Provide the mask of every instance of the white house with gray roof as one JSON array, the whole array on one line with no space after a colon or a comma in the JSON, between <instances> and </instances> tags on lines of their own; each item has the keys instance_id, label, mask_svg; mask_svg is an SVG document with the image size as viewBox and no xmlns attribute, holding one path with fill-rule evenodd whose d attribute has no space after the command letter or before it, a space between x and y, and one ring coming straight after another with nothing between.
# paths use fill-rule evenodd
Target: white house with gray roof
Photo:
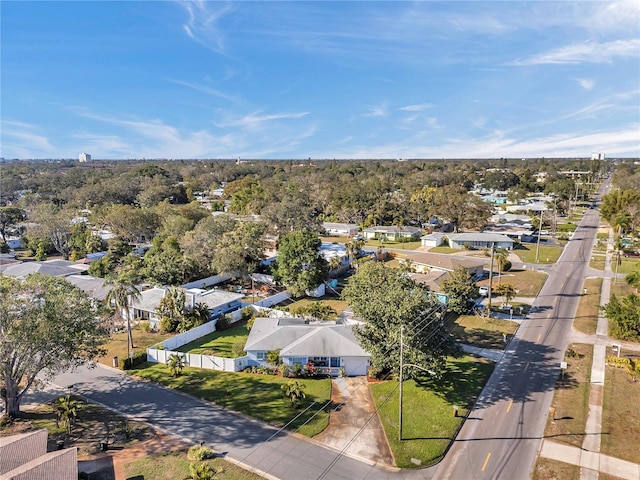
<instances>
[{"instance_id":1,"label":"white house with gray roof","mask_svg":"<svg viewBox=\"0 0 640 480\"><path fill-rule=\"evenodd\" d=\"M504 248L508 250L512 250L516 241L503 234L474 232L467 232L465 233L452 233L447 235L450 247L456 249L461 249L468 245L473 248L491 248L492 244L496 248Z\"/></svg>"},{"instance_id":2,"label":"white house with gray roof","mask_svg":"<svg viewBox=\"0 0 640 480\"><path fill-rule=\"evenodd\" d=\"M383 237L388 240L398 240L402 239L409 240L419 239L422 233L422 228L411 226L374 226L363 229L363 234L366 239L380 238Z\"/></svg>"},{"instance_id":3,"label":"white house with gray roof","mask_svg":"<svg viewBox=\"0 0 640 480\"><path fill-rule=\"evenodd\" d=\"M284 317L282 318L256 318L245 346L250 365L267 365L267 355L269 351L280 349L280 359L292 368L296 365L305 366L312 365L316 372L337 376L343 368L346 376L366 375L369 365L370 355L360 345L354 334L350 325L338 324L331 322L307 323L304 319Z\"/></svg>"},{"instance_id":4,"label":"white house with gray roof","mask_svg":"<svg viewBox=\"0 0 640 480\"><path fill-rule=\"evenodd\" d=\"M205 290L196 288L188 289L177 288L185 293L185 305L188 309L192 308L198 303L203 303L209 307L210 314L212 319L220 315L242 308L241 300L244 296L244 294L215 289ZM139 299L133 301L130 307L133 318L148 319L151 327L155 328L159 327L160 318L157 317L156 313L161 301L167 294L170 287L156 287L148 290L142 291Z\"/></svg>"}]
</instances>

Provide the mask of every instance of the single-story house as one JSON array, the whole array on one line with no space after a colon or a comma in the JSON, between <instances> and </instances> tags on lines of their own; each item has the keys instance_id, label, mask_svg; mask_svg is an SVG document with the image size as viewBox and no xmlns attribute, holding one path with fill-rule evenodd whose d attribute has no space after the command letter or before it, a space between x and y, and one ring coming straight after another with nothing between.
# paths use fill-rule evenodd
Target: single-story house
<instances>
[{"instance_id":1,"label":"single-story house","mask_svg":"<svg viewBox=\"0 0 640 480\"><path fill-rule=\"evenodd\" d=\"M86 274L88 269L88 265L79 264L74 262L54 259L45 261L33 261L23 262L7 267L2 274L16 278L21 279L32 273L40 273L56 277L67 277L71 275L79 275Z\"/></svg>"},{"instance_id":2,"label":"single-story house","mask_svg":"<svg viewBox=\"0 0 640 480\"><path fill-rule=\"evenodd\" d=\"M418 227L408 226L375 226L373 227L369 227L363 230L363 234L366 239L370 239L383 237L389 240L398 240L403 239L412 240L420 238L422 233L422 229Z\"/></svg>"},{"instance_id":3,"label":"single-story house","mask_svg":"<svg viewBox=\"0 0 640 480\"><path fill-rule=\"evenodd\" d=\"M509 212L528 212L539 215L541 211L542 212L551 212L551 209L547 207L545 203L538 202L534 203L529 203L522 205L512 205L505 208Z\"/></svg>"},{"instance_id":4,"label":"single-story house","mask_svg":"<svg viewBox=\"0 0 640 480\"><path fill-rule=\"evenodd\" d=\"M409 273L410 277L417 283L424 285L435 295L438 300L445 305L447 305L449 300L448 295L444 293L441 285L444 280L448 278L451 274L450 272L433 270L426 273Z\"/></svg>"},{"instance_id":5,"label":"single-story house","mask_svg":"<svg viewBox=\"0 0 640 480\"><path fill-rule=\"evenodd\" d=\"M361 347L352 330L352 326L331 322L309 323L300 318L282 317L284 318L256 318L245 346L250 365L267 365L267 352L280 349L280 359L292 368L296 365L313 365L317 371L337 377L344 368L345 375L352 376L366 375L369 365L370 355Z\"/></svg>"},{"instance_id":6,"label":"single-story house","mask_svg":"<svg viewBox=\"0 0 640 480\"><path fill-rule=\"evenodd\" d=\"M185 307L192 308L198 303L206 304L209 308L210 314L212 319L221 315L238 309L242 306L241 301L245 294L216 289L208 290L204 290L195 288L191 289L179 289L185 292ZM161 301L169 291L169 287L156 287L148 290L142 291L139 299L133 301L130 307L132 311L132 318L148 319L152 328L158 328L160 319L156 316L156 311L159 306Z\"/></svg>"},{"instance_id":7,"label":"single-story house","mask_svg":"<svg viewBox=\"0 0 640 480\"><path fill-rule=\"evenodd\" d=\"M416 273L443 272L453 272L455 268L460 266L465 268L473 275L478 277L482 276L484 268L484 262L464 256L445 255L441 254L412 252L404 254L402 257L398 257L400 263L410 263Z\"/></svg>"},{"instance_id":8,"label":"single-story house","mask_svg":"<svg viewBox=\"0 0 640 480\"><path fill-rule=\"evenodd\" d=\"M357 224L341 223L323 222L322 226L325 232L329 235L352 236L359 232L360 228Z\"/></svg>"},{"instance_id":9,"label":"single-story house","mask_svg":"<svg viewBox=\"0 0 640 480\"><path fill-rule=\"evenodd\" d=\"M519 226L499 225L493 225L484 229L482 233L500 234L505 235L508 237L521 242L525 242L530 241L534 234L533 230L529 228L524 228Z\"/></svg>"},{"instance_id":10,"label":"single-story house","mask_svg":"<svg viewBox=\"0 0 640 480\"><path fill-rule=\"evenodd\" d=\"M437 247L443 244L445 240L445 235L441 233L430 233L432 234L425 235L421 237L421 246L426 247Z\"/></svg>"},{"instance_id":11,"label":"single-story house","mask_svg":"<svg viewBox=\"0 0 640 480\"><path fill-rule=\"evenodd\" d=\"M491 248L493 244L497 248L504 248L511 251L514 247L515 241L507 236L502 234L471 232L465 232L467 233L448 234L449 246L455 249L462 249L466 244L474 248Z\"/></svg>"},{"instance_id":12,"label":"single-story house","mask_svg":"<svg viewBox=\"0 0 640 480\"><path fill-rule=\"evenodd\" d=\"M322 242L320 247L319 252L328 263L332 257L337 257L341 262L344 265L348 264L349 259L348 258L346 249L343 244Z\"/></svg>"}]
</instances>

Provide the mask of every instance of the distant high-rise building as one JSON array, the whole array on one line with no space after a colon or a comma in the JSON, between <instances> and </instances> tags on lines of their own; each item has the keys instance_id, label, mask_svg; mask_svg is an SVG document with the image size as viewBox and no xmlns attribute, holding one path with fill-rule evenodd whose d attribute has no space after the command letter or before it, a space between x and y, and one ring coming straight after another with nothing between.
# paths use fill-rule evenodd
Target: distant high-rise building
<instances>
[{"instance_id":1,"label":"distant high-rise building","mask_svg":"<svg viewBox=\"0 0 640 480\"><path fill-rule=\"evenodd\" d=\"M86 162L90 162L91 160L91 155L86 153L81 153L79 156L79 162L83 163Z\"/></svg>"},{"instance_id":2,"label":"distant high-rise building","mask_svg":"<svg viewBox=\"0 0 640 480\"><path fill-rule=\"evenodd\" d=\"M592 153L592 155L591 159L594 160L604 160L605 158L605 153Z\"/></svg>"}]
</instances>

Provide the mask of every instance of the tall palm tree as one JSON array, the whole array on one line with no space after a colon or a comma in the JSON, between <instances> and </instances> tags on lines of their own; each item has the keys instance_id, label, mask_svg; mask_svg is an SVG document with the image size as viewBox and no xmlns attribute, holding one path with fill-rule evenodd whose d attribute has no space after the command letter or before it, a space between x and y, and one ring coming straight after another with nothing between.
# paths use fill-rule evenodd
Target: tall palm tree
<instances>
[{"instance_id":1,"label":"tall palm tree","mask_svg":"<svg viewBox=\"0 0 640 480\"><path fill-rule=\"evenodd\" d=\"M136 285L132 276L124 274L118 274L120 275L108 277L105 282L105 285L111 285L112 287L105 297L106 302L108 306L114 305L117 312L121 317L124 310L127 327L127 332L128 338L127 343L128 357L134 347L131 325L131 313L130 306L134 300L138 300L142 297L139 289Z\"/></svg>"},{"instance_id":2,"label":"tall palm tree","mask_svg":"<svg viewBox=\"0 0 640 480\"><path fill-rule=\"evenodd\" d=\"M337 270L341 267L342 263L342 261L340 257L336 256L332 256L329 260L329 267L331 271L333 271Z\"/></svg>"},{"instance_id":3,"label":"tall palm tree","mask_svg":"<svg viewBox=\"0 0 640 480\"><path fill-rule=\"evenodd\" d=\"M495 250L494 258L497 263L498 267L498 282L500 285L502 271L508 259L509 252L503 247L500 247Z\"/></svg>"}]
</instances>

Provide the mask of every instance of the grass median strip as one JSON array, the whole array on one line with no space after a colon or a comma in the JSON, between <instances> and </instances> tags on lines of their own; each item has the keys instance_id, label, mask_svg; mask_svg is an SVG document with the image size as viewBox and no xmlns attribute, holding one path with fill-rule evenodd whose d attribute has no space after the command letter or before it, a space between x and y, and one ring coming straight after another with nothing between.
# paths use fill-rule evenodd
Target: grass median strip
<instances>
[{"instance_id":1,"label":"grass median strip","mask_svg":"<svg viewBox=\"0 0 640 480\"><path fill-rule=\"evenodd\" d=\"M290 431L300 428L299 433L311 437L321 432L328 424L328 406L311 420L311 417L319 408L330 400L331 388L330 379L302 378L297 380L305 385L306 398L300 402L299 408L289 408L289 402L282 396L281 385L292 379L277 376L204 370L188 367L184 369L181 376L176 378L172 377L166 365L148 363L129 371L133 374L227 408L243 413L277 426L283 426L313 402L318 403L289 427Z\"/></svg>"},{"instance_id":2,"label":"grass median strip","mask_svg":"<svg viewBox=\"0 0 640 480\"><path fill-rule=\"evenodd\" d=\"M389 381L370 384L372 395L398 467L405 468L423 467L437 462L443 455L462 423L466 414L481 391L492 371L494 366L491 362L470 356L455 359L450 357L447 370L440 379L429 377L420 377L415 380L409 380L404 383L403 394L403 441L398 440L399 420L398 381ZM458 416L454 416L454 406L459 407Z\"/></svg>"},{"instance_id":3,"label":"grass median strip","mask_svg":"<svg viewBox=\"0 0 640 480\"><path fill-rule=\"evenodd\" d=\"M595 334L597 326L601 291L603 278L586 278L583 284L583 293L580 299L573 325L576 330L591 335Z\"/></svg>"},{"instance_id":4,"label":"grass median strip","mask_svg":"<svg viewBox=\"0 0 640 480\"><path fill-rule=\"evenodd\" d=\"M568 364L563 376L559 376L555 386L555 392L545 431L545 437L555 441L581 448L584 440L585 426L589 408L590 375L593 358L593 345L587 344L571 344L567 349L564 360Z\"/></svg>"}]
</instances>

